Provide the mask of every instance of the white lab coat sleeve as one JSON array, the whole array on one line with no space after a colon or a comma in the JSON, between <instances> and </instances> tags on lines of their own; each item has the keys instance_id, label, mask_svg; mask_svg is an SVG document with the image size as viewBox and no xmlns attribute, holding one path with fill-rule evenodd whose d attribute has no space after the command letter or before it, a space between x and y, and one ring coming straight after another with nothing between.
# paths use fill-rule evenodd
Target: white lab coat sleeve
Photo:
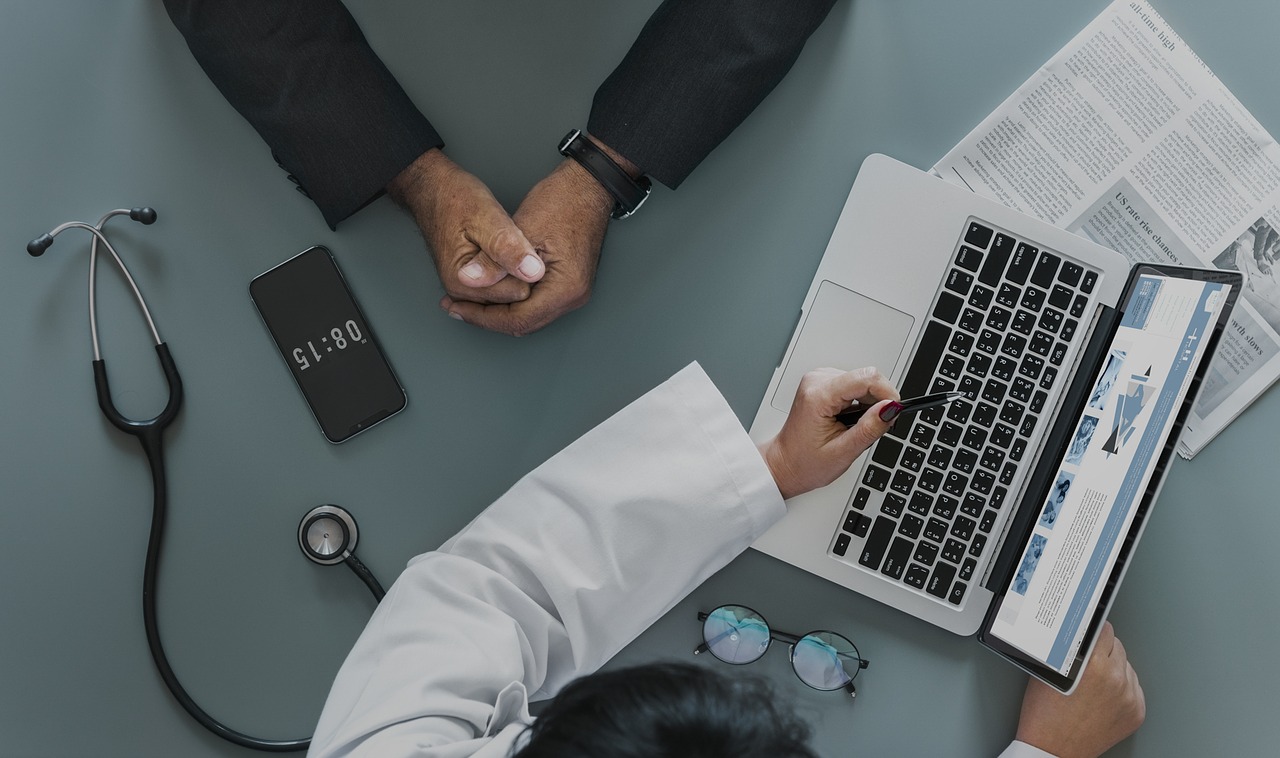
<instances>
[{"instance_id":1,"label":"white lab coat sleeve","mask_svg":"<svg viewBox=\"0 0 1280 758\"><path fill-rule=\"evenodd\" d=\"M575 677L594 671L709 576L738 555L786 511L763 460L732 411L697 364L692 364L570 445L521 480L440 549L415 557L390 589L338 673L317 726L311 755L460 756L487 753L486 742L501 731L506 744L520 722L528 722L527 700L550 697Z\"/></svg>"},{"instance_id":2,"label":"white lab coat sleeve","mask_svg":"<svg viewBox=\"0 0 1280 758\"><path fill-rule=\"evenodd\" d=\"M1038 748L1023 742L1014 740L997 758L1056 758L1054 755Z\"/></svg>"}]
</instances>

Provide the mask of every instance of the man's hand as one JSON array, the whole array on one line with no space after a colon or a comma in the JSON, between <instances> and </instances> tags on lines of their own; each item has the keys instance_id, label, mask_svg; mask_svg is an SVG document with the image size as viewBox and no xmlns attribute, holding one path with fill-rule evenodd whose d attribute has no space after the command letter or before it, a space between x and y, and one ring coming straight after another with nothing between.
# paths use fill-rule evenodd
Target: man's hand
<instances>
[{"instance_id":1,"label":"man's hand","mask_svg":"<svg viewBox=\"0 0 1280 758\"><path fill-rule=\"evenodd\" d=\"M545 273L532 289L527 299L491 300L486 304L473 298L454 296L452 292L439 303L451 316L488 329L516 336L528 334L545 326L560 316L586 304L590 296L601 248L614 200L591 175L574 161L566 159L530 191L514 215L513 219L545 263Z\"/></svg>"},{"instance_id":2,"label":"man's hand","mask_svg":"<svg viewBox=\"0 0 1280 758\"><path fill-rule=\"evenodd\" d=\"M1030 679L1024 696L1016 739L1062 758L1095 758L1136 731L1145 719L1145 697L1136 673L1128 661L1124 647L1108 621L1104 626L1077 689L1068 697L1035 679Z\"/></svg>"},{"instance_id":3,"label":"man's hand","mask_svg":"<svg viewBox=\"0 0 1280 758\"><path fill-rule=\"evenodd\" d=\"M541 280L545 272L545 266L533 247L483 182L461 168L434 147L422 155L388 184L389 195L412 213L434 258L440 280L449 296L482 303L510 303L529 297L529 284Z\"/></svg>"},{"instance_id":4,"label":"man's hand","mask_svg":"<svg viewBox=\"0 0 1280 758\"><path fill-rule=\"evenodd\" d=\"M781 431L772 439L758 446L784 499L827 485L843 474L856 459L889 429L896 411L893 402L900 398L897 390L875 368L862 368L848 373L825 367L806 374L801 380L789 415ZM854 427L846 427L833 416L849 408L855 402L872 407Z\"/></svg>"}]
</instances>

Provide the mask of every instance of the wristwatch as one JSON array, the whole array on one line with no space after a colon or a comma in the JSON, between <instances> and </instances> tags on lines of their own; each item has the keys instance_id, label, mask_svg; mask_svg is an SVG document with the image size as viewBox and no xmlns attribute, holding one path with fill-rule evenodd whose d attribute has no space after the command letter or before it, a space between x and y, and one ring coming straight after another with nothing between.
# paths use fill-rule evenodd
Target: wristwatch
<instances>
[{"instance_id":1,"label":"wristwatch","mask_svg":"<svg viewBox=\"0 0 1280 758\"><path fill-rule=\"evenodd\" d=\"M569 132L559 145L559 152L577 162L591 174L616 201L611 216L617 219L627 218L640 208L651 192L651 181L645 176L633 179L614 161L578 130L574 129Z\"/></svg>"}]
</instances>

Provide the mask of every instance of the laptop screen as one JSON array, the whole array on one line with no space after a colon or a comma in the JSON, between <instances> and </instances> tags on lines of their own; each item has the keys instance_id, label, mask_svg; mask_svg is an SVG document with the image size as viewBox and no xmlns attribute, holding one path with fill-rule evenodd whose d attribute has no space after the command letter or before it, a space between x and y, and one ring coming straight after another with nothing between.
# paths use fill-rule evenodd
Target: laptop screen
<instances>
[{"instance_id":1,"label":"laptop screen","mask_svg":"<svg viewBox=\"0 0 1280 758\"><path fill-rule=\"evenodd\" d=\"M1006 584L983 625L982 641L1057 687L1069 691L1083 667L1149 508L1158 490L1196 390L1240 285L1231 273L1142 266L1132 273L1120 311L1119 321L1059 459L1046 496L1036 502L1039 509Z\"/></svg>"}]
</instances>

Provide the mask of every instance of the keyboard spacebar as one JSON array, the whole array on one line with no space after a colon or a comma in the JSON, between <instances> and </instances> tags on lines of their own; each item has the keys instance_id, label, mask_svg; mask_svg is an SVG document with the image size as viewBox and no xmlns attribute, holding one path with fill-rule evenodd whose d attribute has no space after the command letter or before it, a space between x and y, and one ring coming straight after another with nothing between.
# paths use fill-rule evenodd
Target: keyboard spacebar
<instances>
[{"instance_id":1,"label":"keyboard spacebar","mask_svg":"<svg viewBox=\"0 0 1280 758\"><path fill-rule=\"evenodd\" d=\"M900 396L904 398L915 397L929 393L933 377L951 336L951 328L937 321L930 320L926 326L914 358L899 388ZM888 434L905 440L911 423L899 423L890 428Z\"/></svg>"}]
</instances>

